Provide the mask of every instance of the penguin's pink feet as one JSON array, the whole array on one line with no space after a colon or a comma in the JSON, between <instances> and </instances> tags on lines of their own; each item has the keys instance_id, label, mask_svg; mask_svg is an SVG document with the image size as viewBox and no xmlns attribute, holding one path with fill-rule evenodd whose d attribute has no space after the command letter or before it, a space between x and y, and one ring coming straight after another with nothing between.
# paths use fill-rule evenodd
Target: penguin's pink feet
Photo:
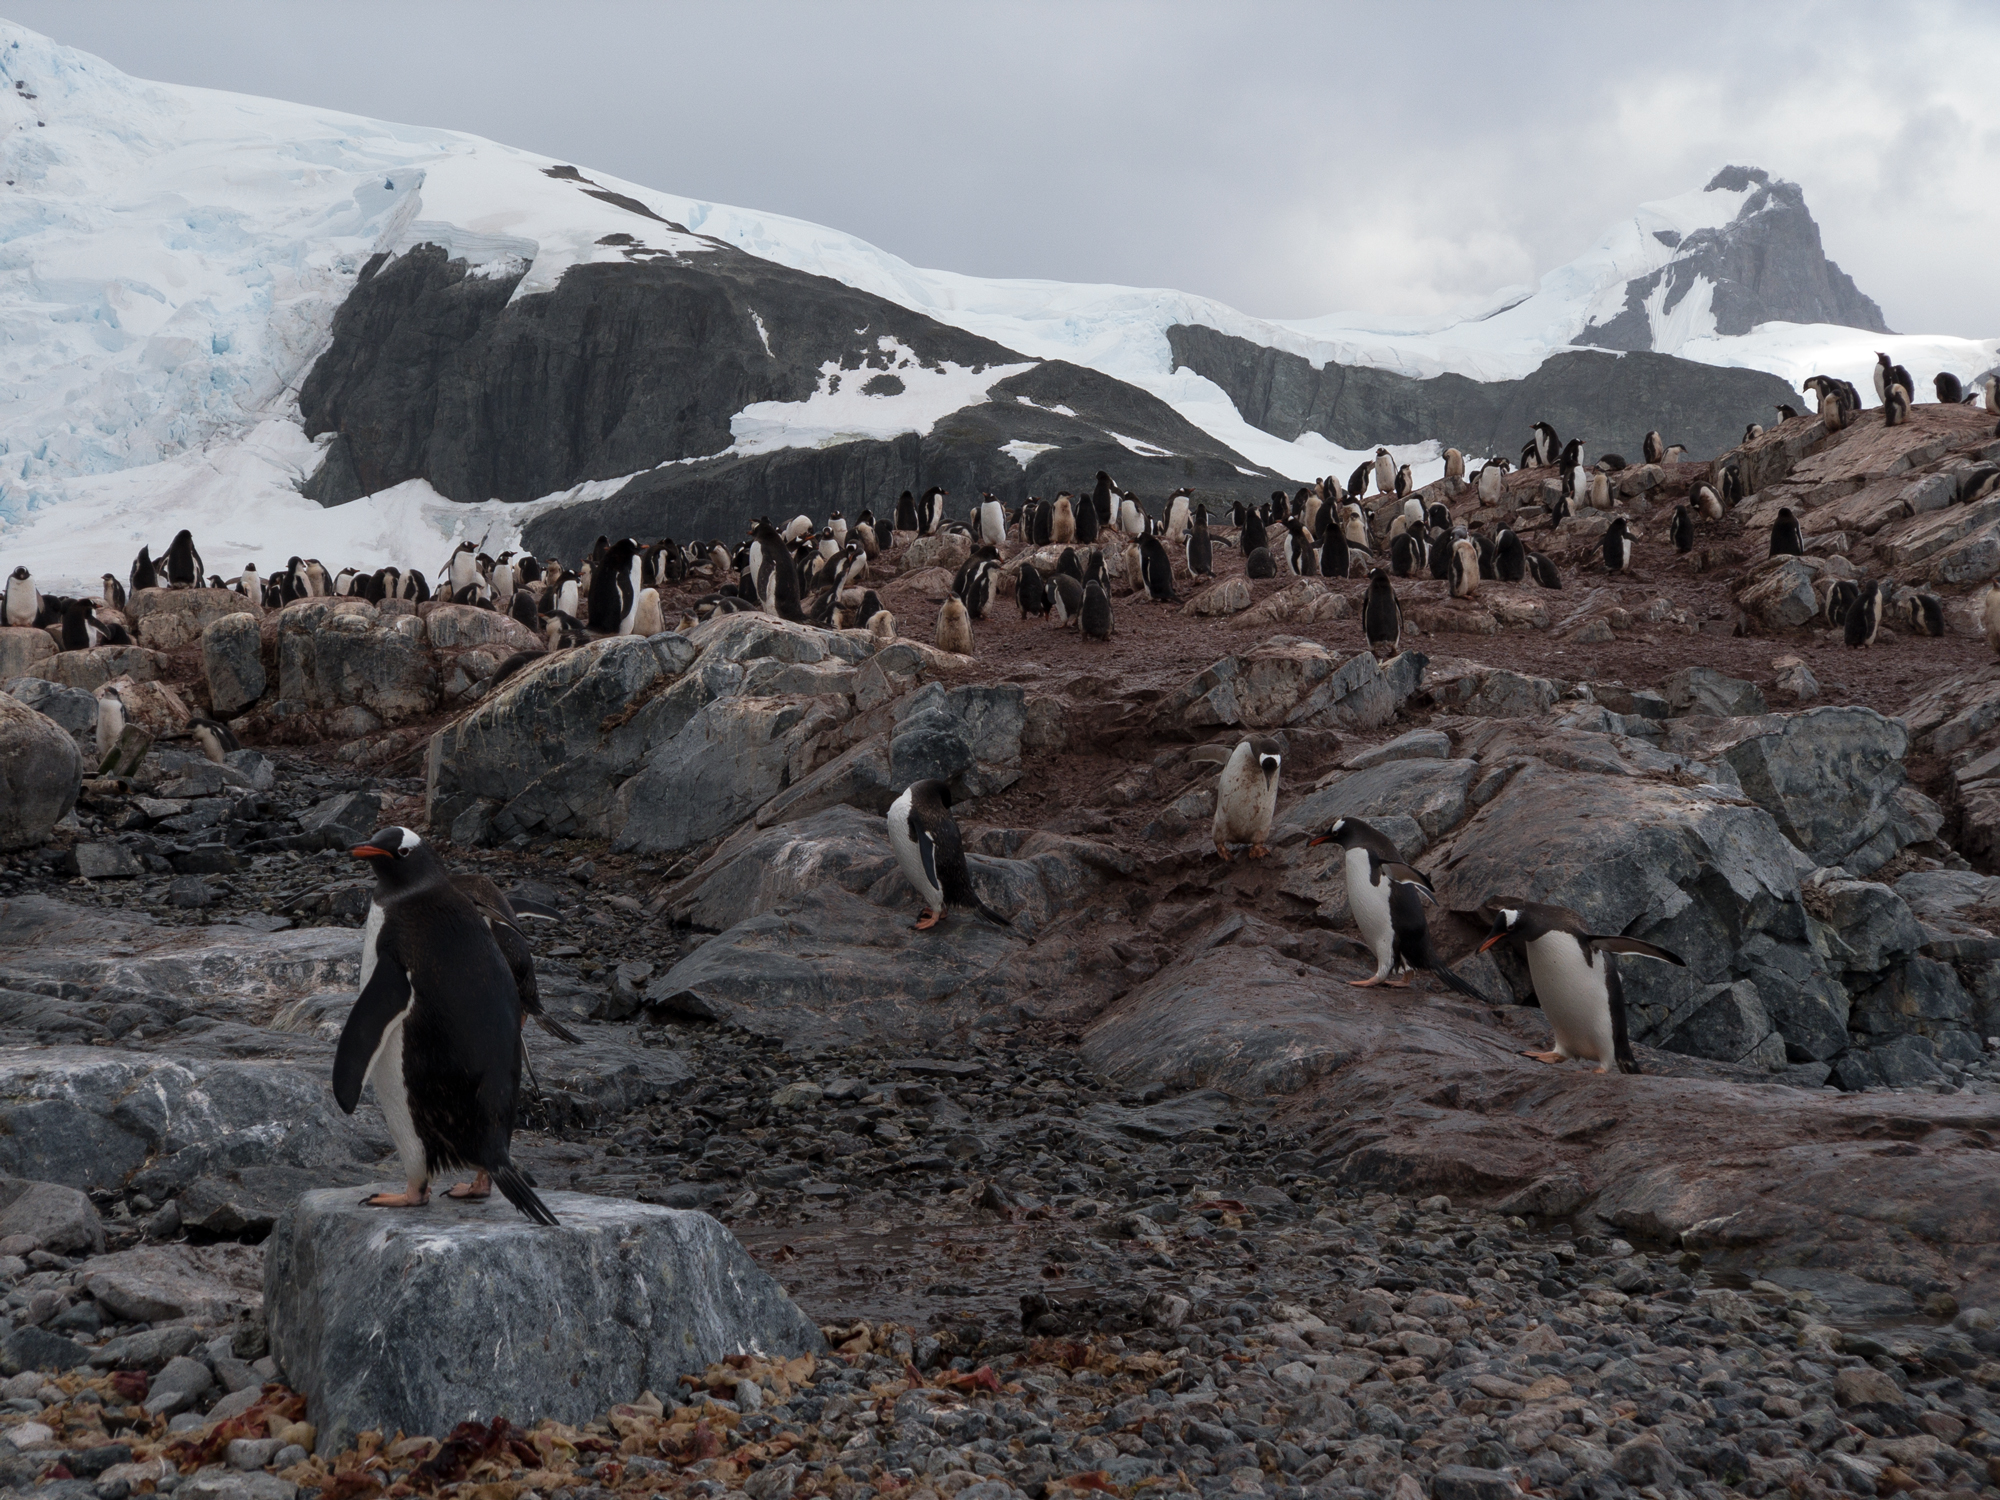
<instances>
[{"instance_id":1,"label":"penguin's pink feet","mask_svg":"<svg viewBox=\"0 0 2000 1500\"><path fill-rule=\"evenodd\" d=\"M924 931L936 926L942 918L944 913L925 908L914 926L913 930Z\"/></svg>"},{"instance_id":2,"label":"penguin's pink feet","mask_svg":"<svg viewBox=\"0 0 2000 1500\"><path fill-rule=\"evenodd\" d=\"M369 1206L391 1208L418 1207L427 1206L429 1199L428 1184L411 1184L403 1194L376 1194L362 1201L362 1206Z\"/></svg>"},{"instance_id":3,"label":"penguin's pink feet","mask_svg":"<svg viewBox=\"0 0 2000 1500\"><path fill-rule=\"evenodd\" d=\"M1409 988L1411 983L1410 979L1405 978L1391 978L1385 979L1381 982L1385 987L1402 988Z\"/></svg>"},{"instance_id":4,"label":"penguin's pink feet","mask_svg":"<svg viewBox=\"0 0 2000 1500\"><path fill-rule=\"evenodd\" d=\"M1351 987L1372 987L1382 983L1381 979L1376 976L1370 976L1366 978L1348 981Z\"/></svg>"},{"instance_id":5,"label":"penguin's pink feet","mask_svg":"<svg viewBox=\"0 0 2000 1500\"><path fill-rule=\"evenodd\" d=\"M1269 853L1268 847L1260 843L1252 845L1248 852L1249 859L1261 859L1267 857Z\"/></svg>"},{"instance_id":6,"label":"penguin's pink feet","mask_svg":"<svg viewBox=\"0 0 2000 1500\"><path fill-rule=\"evenodd\" d=\"M484 1171L479 1171L471 1182L458 1184L449 1189L446 1196L453 1199L464 1201L483 1201L490 1198L492 1189L491 1175Z\"/></svg>"},{"instance_id":7,"label":"penguin's pink feet","mask_svg":"<svg viewBox=\"0 0 2000 1500\"><path fill-rule=\"evenodd\" d=\"M1547 1064L1559 1064L1565 1061L1563 1054L1554 1050L1545 1051L1525 1050L1520 1054Z\"/></svg>"},{"instance_id":8,"label":"penguin's pink feet","mask_svg":"<svg viewBox=\"0 0 2000 1500\"><path fill-rule=\"evenodd\" d=\"M1226 846L1222 842L1217 842L1215 846L1219 857L1225 862L1233 862L1233 857Z\"/></svg>"}]
</instances>

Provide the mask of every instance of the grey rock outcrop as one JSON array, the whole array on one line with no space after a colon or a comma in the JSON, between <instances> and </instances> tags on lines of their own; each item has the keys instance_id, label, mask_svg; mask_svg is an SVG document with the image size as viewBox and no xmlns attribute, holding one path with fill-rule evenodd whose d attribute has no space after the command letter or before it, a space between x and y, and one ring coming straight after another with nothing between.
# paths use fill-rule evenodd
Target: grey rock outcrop
<instances>
[{"instance_id":1,"label":"grey rock outcrop","mask_svg":"<svg viewBox=\"0 0 2000 1500\"><path fill-rule=\"evenodd\" d=\"M54 639L47 630L29 626L0 626L0 680L9 680L28 673L33 666L57 654L57 647Z\"/></svg>"},{"instance_id":2,"label":"grey rock outcrop","mask_svg":"<svg viewBox=\"0 0 2000 1500\"><path fill-rule=\"evenodd\" d=\"M1387 722L1418 686L1428 658L1408 650L1384 663L1363 651L1344 660L1314 640L1282 635L1272 637L1249 651L1220 659L1163 702L1158 717L1161 725L1201 734L1222 726L1265 729L1289 726L1369 729Z\"/></svg>"},{"instance_id":3,"label":"grey rock outcrop","mask_svg":"<svg viewBox=\"0 0 2000 1500\"><path fill-rule=\"evenodd\" d=\"M201 635L203 667L213 713L226 718L255 703L264 694L266 678L261 645L261 625L258 616L247 612L225 615L207 624Z\"/></svg>"},{"instance_id":4,"label":"grey rock outcrop","mask_svg":"<svg viewBox=\"0 0 2000 1500\"><path fill-rule=\"evenodd\" d=\"M0 1177L0 1242L22 1236L33 1241L35 1248L63 1254L91 1254L104 1249L105 1233L99 1213L85 1193L65 1185Z\"/></svg>"},{"instance_id":5,"label":"grey rock outcrop","mask_svg":"<svg viewBox=\"0 0 2000 1500\"><path fill-rule=\"evenodd\" d=\"M0 695L0 850L22 849L45 842L57 822L69 812L79 793L82 762L75 739L63 727L8 695Z\"/></svg>"},{"instance_id":6,"label":"grey rock outcrop","mask_svg":"<svg viewBox=\"0 0 2000 1500\"><path fill-rule=\"evenodd\" d=\"M644 1389L672 1390L681 1376L738 1353L786 1358L825 1349L819 1331L724 1227L705 1214L570 1193L543 1194L561 1225L544 1229L504 1210L437 1199L425 1210L397 1217L360 1207L352 1190L308 1192L276 1225L265 1253L265 1310L273 1355L288 1382L305 1395L324 1450L337 1452L367 1428L444 1436L456 1423L508 1411L580 1424Z\"/></svg>"},{"instance_id":7,"label":"grey rock outcrop","mask_svg":"<svg viewBox=\"0 0 2000 1500\"><path fill-rule=\"evenodd\" d=\"M262 608L232 590L207 588L177 589L141 589L128 597L127 610L135 640L141 646L160 651L172 651L197 641L208 624L229 614Z\"/></svg>"},{"instance_id":8,"label":"grey rock outcrop","mask_svg":"<svg viewBox=\"0 0 2000 1500\"><path fill-rule=\"evenodd\" d=\"M8 686L8 692L17 701L45 716L70 734L86 764L94 767L96 763L95 746L97 711L96 700L93 694L38 677L30 676L14 680Z\"/></svg>"},{"instance_id":9,"label":"grey rock outcrop","mask_svg":"<svg viewBox=\"0 0 2000 1500\"><path fill-rule=\"evenodd\" d=\"M279 697L312 709L336 709L358 704L389 723L432 711L439 701L440 687L435 661L426 647L423 623L415 616L381 614L365 600L334 598L302 600L285 608L278 621Z\"/></svg>"}]
</instances>

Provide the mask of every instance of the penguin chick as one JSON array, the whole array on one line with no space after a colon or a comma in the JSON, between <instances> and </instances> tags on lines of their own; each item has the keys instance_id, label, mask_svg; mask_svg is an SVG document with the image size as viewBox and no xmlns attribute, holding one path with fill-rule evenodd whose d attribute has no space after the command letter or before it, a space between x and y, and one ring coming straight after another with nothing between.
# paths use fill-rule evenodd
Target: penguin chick
<instances>
[{"instance_id":1,"label":"penguin chick","mask_svg":"<svg viewBox=\"0 0 2000 1500\"><path fill-rule=\"evenodd\" d=\"M505 958L473 901L457 888L427 844L411 829L390 825L350 852L372 865L376 878L376 901L363 937L361 989L335 1049L334 1094L344 1113L354 1113L364 1084L372 1083L403 1164L407 1191L364 1199L369 1206L416 1207L428 1203L430 1179L443 1169L466 1168L485 1172L523 1215L548 1226L558 1222L511 1159L509 1147L520 1076L519 995Z\"/></svg>"},{"instance_id":2,"label":"penguin chick","mask_svg":"<svg viewBox=\"0 0 2000 1500\"><path fill-rule=\"evenodd\" d=\"M1503 941L1511 941L1524 951L1537 999L1554 1032L1555 1047L1546 1051L1527 1050L1522 1054L1553 1065L1575 1057L1595 1061L1601 1074L1615 1064L1622 1073L1639 1073L1628 1035L1622 986L1613 954L1630 953L1685 967L1684 960L1667 950L1631 937L1591 935L1575 911L1546 904L1504 899L1487 907L1494 913L1492 929L1478 950L1483 953Z\"/></svg>"},{"instance_id":3,"label":"penguin chick","mask_svg":"<svg viewBox=\"0 0 2000 1500\"><path fill-rule=\"evenodd\" d=\"M896 634L896 624L893 614L885 609L869 617L867 625L869 633L874 639L885 642L893 640Z\"/></svg>"},{"instance_id":4,"label":"penguin chick","mask_svg":"<svg viewBox=\"0 0 2000 1500\"><path fill-rule=\"evenodd\" d=\"M1633 549L1633 541L1627 529L1625 519L1621 516L1614 519L1602 537L1602 552L1607 572L1621 571L1629 567Z\"/></svg>"},{"instance_id":5,"label":"penguin chick","mask_svg":"<svg viewBox=\"0 0 2000 1500\"><path fill-rule=\"evenodd\" d=\"M227 754L241 748L238 738L227 726L211 718L196 715L188 721L191 733L207 759L216 764L223 764Z\"/></svg>"},{"instance_id":6,"label":"penguin chick","mask_svg":"<svg viewBox=\"0 0 2000 1500\"><path fill-rule=\"evenodd\" d=\"M956 598L946 600L939 613L936 632L936 643L939 649L963 655L972 655L973 645L970 615L964 603Z\"/></svg>"},{"instance_id":7,"label":"penguin chick","mask_svg":"<svg viewBox=\"0 0 2000 1500\"><path fill-rule=\"evenodd\" d=\"M925 905L914 930L927 930L944 920L949 906L971 908L997 925L1011 929L1012 923L985 905L972 885L960 831L951 815L949 786L939 779L913 783L896 798L887 815L889 838L902 872Z\"/></svg>"},{"instance_id":8,"label":"penguin chick","mask_svg":"<svg viewBox=\"0 0 2000 1500\"><path fill-rule=\"evenodd\" d=\"M1480 576L1478 550L1470 540L1461 539L1452 546L1450 564L1450 593L1453 598L1473 598L1477 593Z\"/></svg>"},{"instance_id":9,"label":"penguin chick","mask_svg":"<svg viewBox=\"0 0 2000 1500\"><path fill-rule=\"evenodd\" d=\"M1213 835L1216 850L1224 861L1230 861L1229 844L1249 844L1248 857L1259 860L1268 854L1267 842L1274 815L1283 753L1277 739L1262 735L1245 737L1232 748L1213 744L1198 748L1191 758L1198 763L1222 763L1223 769L1217 783Z\"/></svg>"}]
</instances>

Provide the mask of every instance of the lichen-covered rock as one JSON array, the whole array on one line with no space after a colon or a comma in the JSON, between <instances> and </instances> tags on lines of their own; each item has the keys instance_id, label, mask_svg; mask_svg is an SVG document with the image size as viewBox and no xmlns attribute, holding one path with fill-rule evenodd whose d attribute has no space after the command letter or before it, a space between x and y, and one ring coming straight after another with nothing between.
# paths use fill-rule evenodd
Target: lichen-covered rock
<instances>
[{"instance_id":1,"label":"lichen-covered rock","mask_svg":"<svg viewBox=\"0 0 2000 1500\"><path fill-rule=\"evenodd\" d=\"M360 704L390 723L432 711L439 701L440 687L435 662L426 647L423 622L414 616L381 615L365 599L305 599L285 608L278 622L279 697L316 709L334 709Z\"/></svg>"},{"instance_id":2,"label":"lichen-covered rock","mask_svg":"<svg viewBox=\"0 0 2000 1500\"><path fill-rule=\"evenodd\" d=\"M1163 702L1159 715L1165 723L1199 734L1220 726L1260 729L1289 725L1354 729L1375 727L1388 721L1417 686L1428 658L1409 650L1383 664L1366 651L1342 661L1315 640L1276 635L1249 651L1220 659Z\"/></svg>"},{"instance_id":3,"label":"lichen-covered rock","mask_svg":"<svg viewBox=\"0 0 2000 1500\"><path fill-rule=\"evenodd\" d=\"M74 806L80 787L82 762L76 742L59 724L10 697L0 694L0 850L22 849L45 842L54 826Z\"/></svg>"},{"instance_id":4,"label":"lichen-covered rock","mask_svg":"<svg viewBox=\"0 0 2000 1500\"><path fill-rule=\"evenodd\" d=\"M61 651L29 668L30 674L90 693L122 676L137 681L152 681L161 678L167 659L163 652L136 645L106 645L77 651Z\"/></svg>"},{"instance_id":5,"label":"lichen-covered rock","mask_svg":"<svg viewBox=\"0 0 2000 1500\"><path fill-rule=\"evenodd\" d=\"M265 1310L273 1356L288 1383L304 1394L323 1449L338 1452L365 1429L445 1436L457 1423L511 1410L580 1425L641 1390L674 1390L680 1377L737 1354L788 1358L825 1349L820 1332L720 1223L706 1214L571 1193L543 1193L560 1225L539 1227L502 1205L467 1205L439 1196L424 1210L394 1213L360 1207L354 1190L308 1192L277 1224L265 1248Z\"/></svg>"},{"instance_id":6,"label":"lichen-covered rock","mask_svg":"<svg viewBox=\"0 0 2000 1500\"><path fill-rule=\"evenodd\" d=\"M47 630L31 626L0 626L0 681L9 681L16 677L28 674L35 665L57 654L57 643Z\"/></svg>"},{"instance_id":7,"label":"lichen-covered rock","mask_svg":"<svg viewBox=\"0 0 2000 1500\"><path fill-rule=\"evenodd\" d=\"M1738 594L1736 602L1745 615L1764 630L1774 632L1800 628L1812 622L1820 612L1812 571L1796 557L1780 556L1755 564Z\"/></svg>"},{"instance_id":8,"label":"lichen-covered rock","mask_svg":"<svg viewBox=\"0 0 2000 1500\"><path fill-rule=\"evenodd\" d=\"M1253 601L1253 594L1248 578L1238 574L1209 586L1193 596L1181 607L1184 614L1196 616L1214 616L1233 615L1250 608Z\"/></svg>"},{"instance_id":9,"label":"lichen-covered rock","mask_svg":"<svg viewBox=\"0 0 2000 1500\"><path fill-rule=\"evenodd\" d=\"M1669 675L1660 686L1673 714L1730 717L1763 714L1769 710L1760 688L1753 683L1728 677L1708 667L1690 666Z\"/></svg>"},{"instance_id":10,"label":"lichen-covered rock","mask_svg":"<svg viewBox=\"0 0 2000 1500\"><path fill-rule=\"evenodd\" d=\"M156 588L136 591L127 598L127 613L132 622L132 632L139 645L162 651L172 651L197 641L208 623L230 614L261 608L233 590L205 588L175 589Z\"/></svg>"},{"instance_id":11,"label":"lichen-covered rock","mask_svg":"<svg viewBox=\"0 0 2000 1500\"><path fill-rule=\"evenodd\" d=\"M438 650L482 646L499 646L504 654L519 650L533 649L544 644L542 639L508 615L475 606L445 603L434 606L422 615L429 643Z\"/></svg>"}]
</instances>

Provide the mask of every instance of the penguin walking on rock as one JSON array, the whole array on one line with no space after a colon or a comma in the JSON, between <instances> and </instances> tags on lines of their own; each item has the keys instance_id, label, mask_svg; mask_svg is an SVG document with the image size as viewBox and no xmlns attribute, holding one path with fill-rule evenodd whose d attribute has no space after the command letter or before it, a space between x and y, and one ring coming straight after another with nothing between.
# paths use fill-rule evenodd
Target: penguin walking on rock
<instances>
[{"instance_id":1,"label":"penguin walking on rock","mask_svg":"<svg viewBox=\"0 0 2000 1500\"><path fill-rule=\"evenodd\" d=\"M1220 763L1223 767L1216 789L1216 805L1212 831L1216 851L1225 862L1231 861L1230 844L1248 845L1248 858L1261 859L1268 854L1267 844L1275 812L1282 761L1282 746L1274 737L1260 735L1243 738L1233 747L1218 744L1199 747L1190 758L1199 763Z\"/></svg>"},{"instance_id":2,"label":"penguin walking on rock","mask_svg":"<svg viewBox=\"0 0 2000 1500\"><path fill-rule=\"evenodd\" d=\"M924 904L914 930L927 930L941 923L951 906L970 908L998 926L1012 928L1010 921L985 905L972 884L962 838L950 811L951 800L948 784L940 780L925 780L911 784L893 802L887 816L890 841L903 874Z\"/></svg>"},{"instance_id":3,"label":"penguin walking on rock","mask_svg":"<svg viewBox=\"0 0 2000 1500\"><path fill-rule=\"evenodd\" d=\"M1489 905L1494 925L1478 951L1485 952L1505 940L1524 950L1536 997L1554 1032L1554 1047L1546 1051L1529 1050L1522 1054L1553 1065L1577 1057L1596 1062L1599 1074L1615 1065L1622 1073L1640 1073L1628 1036L1622 987L1614 954L1634 954L1685 967L1684 960L1667 950L1638 939L1591 934L1575 911L1551 905L1507 899Z\"/></svg>"},{"instance_id":4,"label":"penguin walking on rock","mask_svg":"<svg viewBox=\"0 0 2000 1500\"><path fill-rule=\"evenodd\" d=\"M1798 522L1790 507L1781 508L1771 528L1768 556L1775 557L1783 555L1804 556L1802 533Z\"/></svg>"},{"instance_id":5,"label":"penguin walking on rock","mask_svg":"<svg viewBox=\"0 0 2000 1500\"><path fill-rule=\"evenodd\" d=\"M1393 587L1387 574L1379 567L1371 571L1369 586L1364 602L1362 623L1366 642L1379 655L1383 654L1381 648L1387 647L1387 654L1393 655L1400 651L1400 636L1402 625L1402 612Z\"/></svg>"},{"instance_id":6,"label":"penguin walking on rock","mask_svg":"<svg viewBox=\"0 0 2000 1500\"><path fill-rule=\"evenodd\" d=\"M391 825L350 851L373 867L378 886L363 937L361 990L336 1047L334 1093L344 1112L353 1113L365 1083L372 1083L403 1164L407 1190L364 1199L367 1206L418 1207L428 1202L430 1180L442 1170L469 1169L486 1172L511 1204L537 1223L554 1226L556 1219L511 1159L509 1144L520 1080L519 993L506 959L474 902L452 882L443 865L413 830Z\"/></svg>"},{"instance_id":7,"label":"penguin walking on rock","mask_svg":"<svg viewBox=\"0 0 2000 1500\"><path fill-rule=\"evenodd\" d=\"M1377 960L1373 975L1348 982L1355 987L1387 986L1401 988L1410 982L1403 976L1413 969L1429 970L1456 992L1489 1004L1484 995L1439 960L1429 937L1425 906L1433 900L1429 878L1406 863L1388 836L1360 819L1341 817L1309 842L1311 847L1334 842L1341 847L1349 906L1361 935Z\"/></svg>"}]
</instances>

